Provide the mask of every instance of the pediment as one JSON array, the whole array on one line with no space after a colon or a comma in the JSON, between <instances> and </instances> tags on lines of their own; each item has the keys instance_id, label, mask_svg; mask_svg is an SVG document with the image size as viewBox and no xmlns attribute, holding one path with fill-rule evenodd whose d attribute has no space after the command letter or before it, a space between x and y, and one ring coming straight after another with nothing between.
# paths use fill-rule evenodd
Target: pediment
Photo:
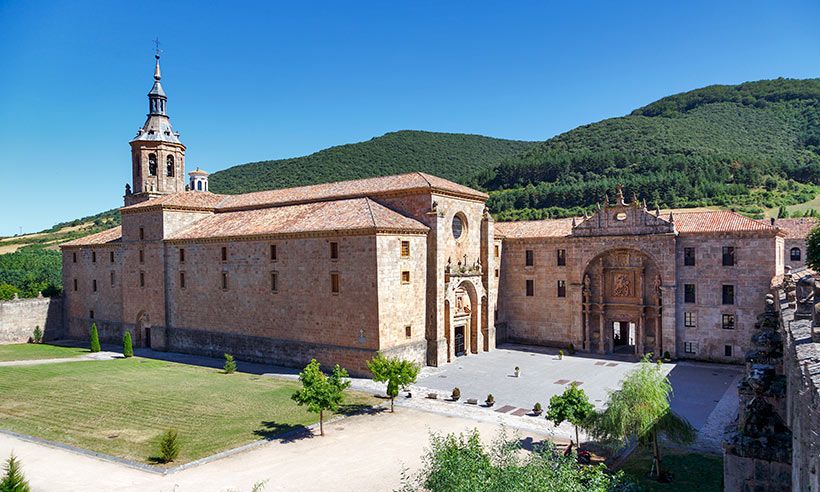
<instances>
[{"instance_id":1,"label":"pediment","mask_svg":"<svg viewBox=\"0 0 820 492\"><path fill-rule=\"evenodd\" d=\"M667 217L662 217L659 211L651 212L647 210L645 202L639 202L635 196L629 204L624 201L623 194L619 186L614 204L610 204L606 196L603 205L598 204L598 210L590 217L586 217L579 223L573 225L571 235L576 236L604 236L627 235L667 234L675 233L674 221L671 214Z\"/></svg>"}]
</instances>

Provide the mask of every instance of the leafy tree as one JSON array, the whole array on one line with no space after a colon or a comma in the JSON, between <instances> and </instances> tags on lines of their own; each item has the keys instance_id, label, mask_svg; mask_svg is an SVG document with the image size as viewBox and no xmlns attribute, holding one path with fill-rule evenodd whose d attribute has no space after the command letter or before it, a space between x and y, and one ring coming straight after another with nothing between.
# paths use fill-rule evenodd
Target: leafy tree
<instances>
[{"instance_id":1,"label":"leafy tree","mask_svg":"<svg viewBox=\"0 0 820 492\"><path fill-rule=\"evenodd\" d=\"M592 435L604 441L623 445L629 438L636 438L640 444L651 446L653 457L651 476L658 478L662 476L659 437L662 433L670 441L683 444L693 442L696 434L692 426L683 418L672 412L669 401L672 390L671 383L661 370L661 361L656 364L649 361L648 357L644 357L636 370L629 374L623 381L620 389L610 392L605 410L592 417L590 428Z\"/></svg>"},{"instance_id":2,"label":"leafy tree","mask_svg":"<svg viewBox=\"0 0 820 492\"><path fill-rule=\"evenodd\" d=\"M465 434L431 435L430 449L423 457L420 471L414 475L403 474L401 492L421 491L439 492L462 491L505 492L597 492L621 490L627 485L624 475L620 472L610 475L603 464L592 466L578 464L574 457L564 457L549 443L538 446L530 453L522 453L520 440L509 436L503 431L488 448L482 445L479 433L475 429Z\"/></svg>"},{"instance_id":3,"label":"leafy tree","mask_svg":"<svg viewBox=\"0 0 820 492\"><path fill-rule=\"evenodd\" d=\"M378 352L375 357L368 362L368 368L373 375L374 382L387 382L387 388L386 392L391 401L391 414L394 410L394 399L398 395L400 390L404 390L411 384L415 382L419 371L419 366L413 362L397 358L389 358Z\"/></svg>"},{"instance_id":4,"label":"leafy tree","mask_svg":"<svg viewBox=\"0 0 820 492\"><path fill-rule=\"evenodd\" d=\"M180 445L177 431L174 429L168 429L161 437L159 443L159 457L161 463L169 463L174 461L178 457L180 450Z\"/></svg>"},{"instance_id":5,"label":"leafy tree","mask_svg":"<svg viewBox=\"0 0 820 492\"><path fill-rule=\"evenodd\" d=\"M98 331L96 325L96 323L92 323L90 331L90 352L100 352L101 348Z\"/></svg>"},{"instance_id":6,"label":"leafy tree","mask_svg":"<svg viewBox=\"0 0 820 492\"><path fill-rule=\"evenodd\" d=\"M123 336L123 353L124 357L128 358L133 357L134 353L133 352L132 338L130 332L126 330Z\"/></svg>"},{"instance_id":7,"label":"leafy tree","mask_svg":"<svg viewBox=\"0 0 820 492\"><path fill-rule=\"evenodd\" d=\"M576 437L576 445L580 445L579 434L579 427L584 425L594 412L594 408L584 391L573 382L561 395L555 395L551 397L546 415L546 419L551 421L557 426L567 420L574 425Z\"/></svg>"},{"instance_id":8,"label":"leafy tree","mask_svg":"<svg viewBox=\"0 0 820 492\"><path fill-rule=\"evenodd\" d=\"M809 233L807 237L806 264L815 271L820 271L820 226L815 226Z\"/></svg>"},{"instance_id":9,"label":"leafy tree","mask_svg":"<svg viewBox=\"0 0 820 492\"><path fill-rule=\"evenodd\" d=\"M38 344L42 342L43 340L43 332L39 325L37 325L34 330L33 333L32 339L34 343Z\"/></svg>"},{"instance_id":10,"label":"leafy tree","mask_svg":"<svg viewBox=\"0 0 820 492\"><path fill-rule=\"evenodd\" d=\"M12 453L4 465L4 475L0 480L0 492L29 492L30 488L22 473L19 461Z\"/></svg>"},{"instance_id":11,"label":"leafy tree","mask_svg":"<svg viewBox=\"0 0 820 492\"><path fill-rule=\"evenodd\" d=\"M223 368L225 374L231 374L235 372L237 367L234 357L230 354L224 353L225 362Z\"/></svg>"},{"instance_id":12,"label":"leafy tree","mask_svg":"<svg viewBox=\"0 0 820 492\"><path fill-rule=\"evenodd\" d=\"M337 411L344 398L344 391L350 384L347 371L337 364L329 376L324 374L320 369L320 364L313 358L311 361L299 375L299 379L304 387L292 395L292 399L300 406L306 405L309 412L320 414L320 435L324 436L323 427L323 417L324 411Z\"/></svg>"}]
</instances>

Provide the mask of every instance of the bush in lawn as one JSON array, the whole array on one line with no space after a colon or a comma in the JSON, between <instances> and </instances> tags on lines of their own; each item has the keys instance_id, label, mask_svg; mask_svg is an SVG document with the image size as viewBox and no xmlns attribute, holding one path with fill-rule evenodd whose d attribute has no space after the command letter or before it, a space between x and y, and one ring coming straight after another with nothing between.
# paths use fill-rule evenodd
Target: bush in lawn
<instances>
[{"instance_id":1,"label":"bush in lawn","mask_svg":"<svg viewBox=\"0 0 820 492\"><path fill-rule=\"evenodd\" d=\"M101 350L98 331L95 323L93 323L91 327L90 334L90 352L100 352Z\"/></svg>"},{"instance_id":2,"label":"bush in lawn","mask_svg":"<svg viewBox=\"0 0 820 492\"><path fill-rule=\"evenodd\" d=\"M299 375L299 379L304 387L292 395L292 399L300 406L306 405L309 412L320 414L320 435L324 436L323 429L323 414L325 410L336 411L344 400L344 391L350 384L348 377L348 372L337 364L330 376L324 374L320 369L320 364L313 358L311 361Z\"/></svg>"},{"instance_id":3,"label":"bush in lawn","mask_svg":"<svg viewBox=\"0 0 820 492\"><path fill-rule=\"evenodd\" d=\"M20 468L20 463L12 453L5 464L4 467L4 474L2 478L0 478L0 492L29 492L30 488L24 477Z\"/></svg>"},{"instance_id":4,"label":"bush in lawn","mask_svg":"<svg viewBox=\"0 0 820 492\"><path fill-rule=\"evenodd\" d=\"M394 412L394 399L398 394L400 390L405 388L416 381L419 370L419 366L413 362L397 358L388 358L378 352L375 357L368 362L368 368L373 375L373 382L387 382L387 395L390 399L391 405L391 412Z\"/></svg>"},{"instance_id":5,"label":"bush in lawn","mask_svg":"<svg viewBox=\"0 0 820 492\"><path fill-rule=\"evenodd\" d=\"M224 353L225 362L223 368L225 374L231 374L235 372L237 367L234 357L230 354Z\"/></svg>"},{"instance_id":6,"label":"bush in lawn","mask_svg":"<svg viewBox=\"0 0 820 492\"><path fill-rule=\"evenodd\" d=\"M159 454L160 462L165 463L173 462L178 456L180 449L180 445L178 439L178 432L174 429L169 429L161 437L159 445Z\"/></svg>"},{"instance_id":7,"label":"bush in lawn","mask_svg":"<svg viewBox=\"0 0 820 492\"><path fill-rule=\"evenodd\" d=\"M33 343L37 343L38 344L42 342L43 338L43 332L41 328L37 325L34 330L33 333Z\"/></svg>"},{"instance_id":8,"label":"bush in lawn","mask_svg":"<svg viewBox=\"0 0 820 492\"><path fill-rule=\"evenodd\" d=\"M131 335L129 331L125 331L123 338L123 354L125 358L133 357L133 348Z\"/></svg>"}]
</instances>

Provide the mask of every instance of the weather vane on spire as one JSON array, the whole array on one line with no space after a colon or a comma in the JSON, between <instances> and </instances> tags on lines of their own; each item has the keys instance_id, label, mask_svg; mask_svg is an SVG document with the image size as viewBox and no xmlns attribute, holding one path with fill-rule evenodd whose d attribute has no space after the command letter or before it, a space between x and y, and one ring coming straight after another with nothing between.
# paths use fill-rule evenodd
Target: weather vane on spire
<instances>
[{"instance_id":1,"label":"weather vane on spire","mask_svg":"<svg viewBox=\"0 0 820 492\"><path fill-rule=\"evenodd\" d=\"M158 38L158 37L153 40L153 42L155 45L155 58L159 58L162 51L160 48L160 42Z\"/></svg>"}]
</instances>

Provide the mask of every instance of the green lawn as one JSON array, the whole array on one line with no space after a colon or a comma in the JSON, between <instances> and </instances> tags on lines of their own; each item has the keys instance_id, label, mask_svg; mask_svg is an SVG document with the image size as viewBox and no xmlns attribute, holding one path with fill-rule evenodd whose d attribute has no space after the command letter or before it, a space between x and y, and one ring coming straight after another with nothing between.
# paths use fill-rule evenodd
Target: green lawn
<instances>
[{"instance_id":1,"label":"green lawn","mask_svg":"<svg viewBox=\"0 0 820 492\"><path fill-rule=\"evenodd\" d=\"M680 492L697 490L703 492L720 492L724 489L722 485L723 471L723 460L721 456L696 453L683 453L666 451L662 456L662 469L672 472L672 481L668 483L660 483L651 479L646 476L651 468L652 460L650 451L643 449L638 449L626 460L621 469L630 476L645 490L651 492Z\"/></svg>"},{"instance_id":2,"label":"green lawn","mask_svg":"<svg viewBox=\"0 0 820 492\"><path fill-rule=\"evenodd\" d=\"M289 397L301 384L296 381L238 373L227 375L213 369L140 358L103 361L86 361L28 366L0 367L0 428L143 462L151 462L159 436L170 427L179 430L181 453L175 464L187 462L247 443L317 422L318 417L297 406ZM375 403L375 397L348 391L346 411Z\"/></svg>"},{"instance_id":3,"label":"green lawn","mask_svg":"<svg viewBox=\"0 0 820 492\"><path fill-rule=\"evenodd\" d=\"M88 348L63 347L45 344L26 344L18 344L0 345L0 362L10 361L76 357L90 352Z\"/></svg>"}]
</instances>

